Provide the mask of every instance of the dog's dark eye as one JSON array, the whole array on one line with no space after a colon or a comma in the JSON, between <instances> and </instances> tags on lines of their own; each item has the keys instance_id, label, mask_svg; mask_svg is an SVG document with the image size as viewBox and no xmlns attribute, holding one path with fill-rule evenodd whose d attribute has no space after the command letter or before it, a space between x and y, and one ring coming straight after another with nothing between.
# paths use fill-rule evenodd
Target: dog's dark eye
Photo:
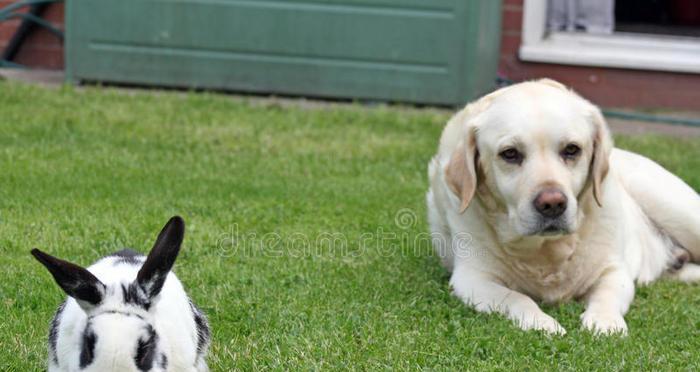
<instances>
[{"instance_id":1,"label":"dog's dark eye","mask_svg":"<svg viewBox=\"0 0 700 372\"><path fill-rule=\"evenodd\" d=\"M499 156L505 161L512 164L521 164L524 158L523 154L516 149L514 148L509 148L499 153Z\"/></svg>"},{"instance_id":2,"label":"dog's dark eye","mask_svg":"<svg viewBox=\"0 0 700 372\"><path fill-rule=\"evenodd\" d=\"M566 159L575 159L581 152L581 148L578 146L574 144L569 144L562 150L561 155Z\"/></svg>"}]
</instances>

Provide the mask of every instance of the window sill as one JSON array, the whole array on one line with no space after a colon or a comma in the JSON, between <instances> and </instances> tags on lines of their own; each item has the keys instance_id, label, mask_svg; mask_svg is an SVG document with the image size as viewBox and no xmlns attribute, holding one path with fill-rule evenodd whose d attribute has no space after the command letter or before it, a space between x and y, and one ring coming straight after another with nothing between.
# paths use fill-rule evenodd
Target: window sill
<instances>
[{"instance_id":1,"label":"window sill","mask_svg":"<svg viewBox=\"0 0 700 372\"><path fill-rule=\"evenodd\" d=\"M519 54L520 58L525 61L554 63L572 65L593 66L692 73L700 73L700 39L668 36L647 35L616 33L612 35L595 35L575 33L557 32L549 35L533 43L525 43L520 47Z\"/></svg>"}]
</instances>

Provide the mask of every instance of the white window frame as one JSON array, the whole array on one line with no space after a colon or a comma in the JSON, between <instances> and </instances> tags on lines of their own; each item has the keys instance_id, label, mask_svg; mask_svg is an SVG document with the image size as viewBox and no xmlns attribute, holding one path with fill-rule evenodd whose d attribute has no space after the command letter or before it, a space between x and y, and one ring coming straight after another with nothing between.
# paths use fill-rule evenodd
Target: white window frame
<instances>
[{"instance_id":1,"label":"white window frame","mask_svg":"<svg viewBox=\"0 0 700 372\"><path fill-rule=\"evenodd\" d=\"M527 61L577 65L693 73L700 73L700 38L622 33L615 33L611 35L600 35L566 32L554 32L550 33L546 32L547 12L547 0L524 0L522 42L519 51L520 59Z\"/></svg>"}]
</instances>

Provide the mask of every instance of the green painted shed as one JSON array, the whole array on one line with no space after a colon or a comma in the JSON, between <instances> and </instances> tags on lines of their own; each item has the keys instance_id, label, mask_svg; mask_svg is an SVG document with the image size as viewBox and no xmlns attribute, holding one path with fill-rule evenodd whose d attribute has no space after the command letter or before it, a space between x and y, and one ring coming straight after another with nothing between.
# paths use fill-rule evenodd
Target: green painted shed
<instances>
[{"instance_id":1,"label":"green painted shed","mask_svg":"<svg viewBox=\"0 0 700 372\"><path fill-rule=\"evenodd\" d=\"M100 82L333 98L455 105L461 104L492 89L496 77L499 52L501 0L70 0L66 6L66 74L72 82Z\"/></svg>"}]
</instances>

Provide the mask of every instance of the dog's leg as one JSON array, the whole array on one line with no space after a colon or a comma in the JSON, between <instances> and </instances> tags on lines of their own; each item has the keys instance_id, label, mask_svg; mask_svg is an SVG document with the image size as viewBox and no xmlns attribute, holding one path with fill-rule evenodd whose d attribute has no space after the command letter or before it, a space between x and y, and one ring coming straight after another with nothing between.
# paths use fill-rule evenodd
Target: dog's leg
<instances>
[{"instance_id":1,"label":"dog's leg","mask_svg":"<svg viewBox=\"0 0 700 372\"><path fill-rule=\"evenodd\" d=\"M627 326L624 317L629 308L634 296L634 286L633 279L622 269L613 268L602 275L588 294L586 298L586 310L581 316L583 327L593 332L602 334L619 333L626 334Z\"/></svg>"},{"instance_id":2,"label":"dog's leg","mask_svg":"<svg viewBox=\"0 0 700 372\"><path fill-rule=\"evenodd\" d=\"M450 283L456 296L468 305L481 312L488 313L497 312L514 321L524 330L539 330L549 333L562 335L566 333L565 329L553 318L542 311L539 307L530 297L501 285L483 275L474 272L463 266L457 266L454 270Z\"/></svg>"}]
</instances>

